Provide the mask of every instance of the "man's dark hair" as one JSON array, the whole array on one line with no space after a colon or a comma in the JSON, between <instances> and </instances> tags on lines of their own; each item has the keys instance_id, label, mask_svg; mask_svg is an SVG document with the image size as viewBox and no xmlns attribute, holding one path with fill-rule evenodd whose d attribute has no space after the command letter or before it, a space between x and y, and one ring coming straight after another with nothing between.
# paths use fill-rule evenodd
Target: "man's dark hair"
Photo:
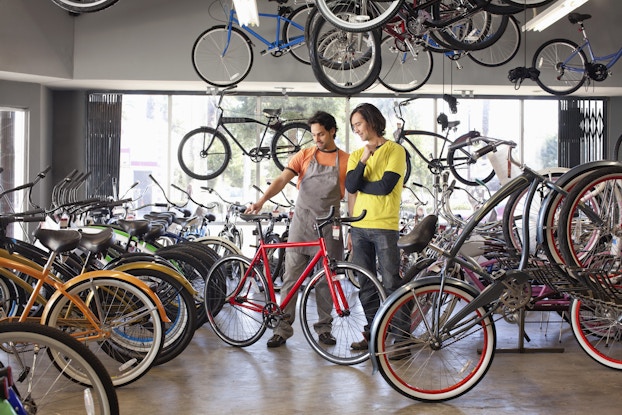
<instances>
[{"instance_id":1,"label":"man's dark hair","mask_svg":"<svg viewBox=\"0 0 622 415\"><path fill-rule=\"evenodd\" d=\"M364 120L370 125L377 135L381 137L385 135L386 124L386 120L385 118L377 107L371 104L367 103L363 103L355 107L350 116L350 122L351 124L352 117L355 113L359 113Z\"/></svg>"},{"instance_id":2,"label":"man's dark hair","mask_svg":"<svg viewBox=\"0 0 622 415\"><path fill-rule=\"evenodd\" d=\"M326 112L322 111L317 111L312 117L308 119L307 123L309 126L313 124L319 124L323 126L326 130L330 130L333 128L337 131L337 124L335 118L330 114Z\"/></svg>"}]
</instances>

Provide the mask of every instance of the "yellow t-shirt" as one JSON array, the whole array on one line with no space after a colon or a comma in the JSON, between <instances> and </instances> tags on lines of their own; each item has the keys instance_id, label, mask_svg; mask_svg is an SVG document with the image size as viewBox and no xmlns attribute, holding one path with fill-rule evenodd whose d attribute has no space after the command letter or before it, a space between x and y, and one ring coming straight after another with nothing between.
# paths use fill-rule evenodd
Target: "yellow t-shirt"
<instances>
[{"instance_id":1,"label":"yellow t-shirt","mask_svg":"<svg viewBox=\"0 0 622 415\"><path fill-rule=\"evenodd\" d=\"M404 176L406 169L406 156L405 149L399 144L392 141L387 141L379 148L375 152L367 161L364 173L364 179L369 182L380 181L387 170L401 175L398 183L388 195L375 195L357 192L356 199L352 214L355 217L361 214L362 210L367 210L366 216L361 221L353 222L351 226L363 228L399 230L399 215ZM348 172L355 169L365 148L361 148L351 153L348 163Z\"/></svg>"}]
</instances>

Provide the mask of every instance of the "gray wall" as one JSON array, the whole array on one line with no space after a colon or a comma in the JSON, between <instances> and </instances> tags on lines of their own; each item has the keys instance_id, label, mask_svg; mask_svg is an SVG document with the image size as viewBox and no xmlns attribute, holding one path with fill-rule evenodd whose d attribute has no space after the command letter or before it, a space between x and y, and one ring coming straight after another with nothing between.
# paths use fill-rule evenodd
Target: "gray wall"
<instances>
[{"instance_id":1,"label":"gray wall","mask_svg":"<svg viewBox=\"0 0 622 415\"><path fill-rule=\"evenodd\" d=\"M121 0L115 6L98 13L76 17L75 72L75 78L168 80L191 81L197 79L190 61L191 49L194 41L203 30L218 23L214 18L224 19L224 15L217 5L210 7L212 0ZM579 41L577 30L566 19L562 19L544 32L527 32L523 41L527 57L522 49L511 62L500 68L484 68L467 59L461 59L464 69L458 70L447 60L435 55L435 68L430 83L489 85L489 84L508 85L507 74L509 69L519 66L531 66L531 59L536 48L545 41L560 36ZM619 0L591 0L576 11L593 14L588 27L593 42L603 54L617 50L622 33L621 25L622 11ZM255 62L248 80L269 82L280 81L315 81L311 69L289 57L275 58L258 55L263 45L255 45ZM276 2L258 0L261 11L272 12L276 11ZM606 81L622 87L622 77ZM259 31L269 37L269 28L260 26ZM525 22L523 13L516 15L519 21ZM528 20L534 11L527 11ZM230 0L223 0L225 4L230 4Z\"/></svg>"}]
</instances>

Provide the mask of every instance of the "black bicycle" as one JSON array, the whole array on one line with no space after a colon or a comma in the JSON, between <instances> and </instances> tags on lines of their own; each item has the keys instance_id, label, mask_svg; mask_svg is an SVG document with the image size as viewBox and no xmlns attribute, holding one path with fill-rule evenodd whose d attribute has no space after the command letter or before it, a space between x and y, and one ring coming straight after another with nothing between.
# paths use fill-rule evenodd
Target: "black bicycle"
<instances>
[{"instance_id":1,"label":"black bicycle","mask_svg":"<svg viewBox=\"0 0 622 415\"><path fill-rule=\"evenodd\" d=\"M248 117L223 117L224 111L221 105L224 97L229 91L236 88L235 85L221 90L217 106L219 113L216 127L202 126L187 133L182 139L178 148L178 161L182 170L191 177L200 180L211 180L223 173L232 157L231 146L227 137L235 143L252 161L257 163L271 158L279 169L283 170L291 157L303 148L314 145L309 126L302 119L287 121L281 118L281 109L264 109L263 113L267 119L266 121ZM250 149L244 147L226 125L231 124L258 124L264 128L258 146ZM275 132L269 145L263 145L269 130Z\"/></svg>"}]
</instances>

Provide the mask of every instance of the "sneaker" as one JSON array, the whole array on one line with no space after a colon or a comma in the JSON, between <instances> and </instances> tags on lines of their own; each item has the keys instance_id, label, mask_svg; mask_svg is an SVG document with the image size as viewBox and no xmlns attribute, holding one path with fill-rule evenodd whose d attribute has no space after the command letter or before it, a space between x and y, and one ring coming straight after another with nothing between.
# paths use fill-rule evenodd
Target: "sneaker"
<instances>
[{"instance_id":1,"label":"sneaker","mask_svg":"<svg viewBox=\"0 0 622 415\"><path fill-rule=\"evenodd\" d=\"M279 347L285 344L287 340L283 337L279 335L275 334L268 340L267 345L268 348L274 348Z\"/></svg>"},{"instance_id":2,"label":"sneaker","mask_svg":"<svg viewBox=\"0 0 622 415\"><path fill-rule=\"evenodd\" d=\"M368 348L368 340L370 333L366 331L362 333L363 337L363 340L357 342L353 342L351 345L351 349L354 350L367 350Z\"/></svg>"},{"instance_id":3,"label":"sneaker","mask_svg":"<svg viewBox=\"0 0 622 415\"><path fill-rule=\"evenodd\" d=\"M336 338L329 332L326 332L319 334L319 341L324 344L327 345L336 345Z\"/></svg>"}]
</instances>

